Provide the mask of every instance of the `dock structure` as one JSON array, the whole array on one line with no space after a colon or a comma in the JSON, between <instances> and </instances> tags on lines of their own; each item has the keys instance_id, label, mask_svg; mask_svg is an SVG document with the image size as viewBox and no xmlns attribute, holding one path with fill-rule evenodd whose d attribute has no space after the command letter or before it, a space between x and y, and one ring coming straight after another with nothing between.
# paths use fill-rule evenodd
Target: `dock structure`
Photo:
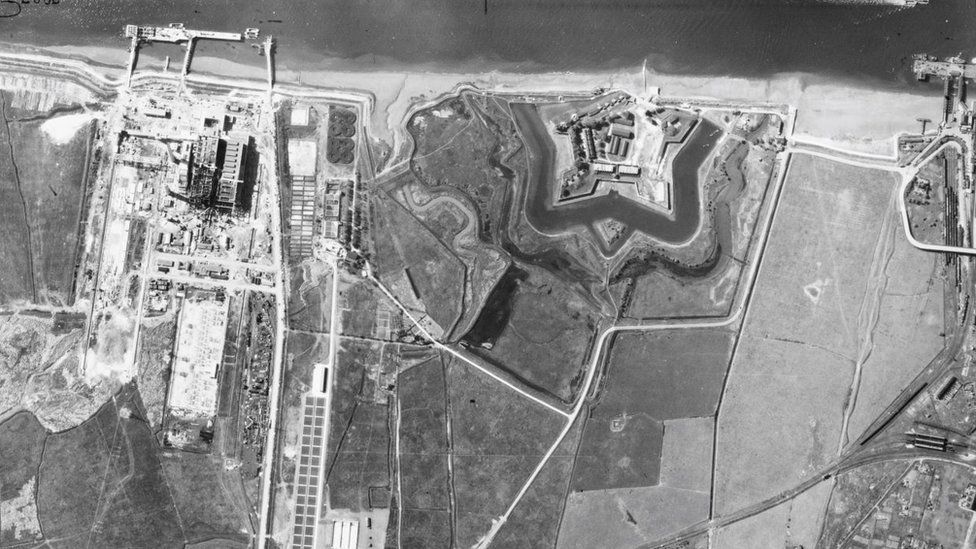
<instances>
[{"instance_id":1,"label":"dock structure","mask_svg":"<svg viewBox=\"0 0 976 549\"><path fill-rule=\"evenodd\" d=\"M131 39L130 52L127 75L126 87L131 87L131 81L134 72L138 54L139 40L137 37L133 36Z\"/></svg>"},{"instance_id":2,"label":"dock structure","mask_svg":"<svg viewBox=\"0 0 976 549\"><path fill-rule=\"evenodd\" d=\"M197 39L232 41L242 41L244 36L240 33L233 33L202 30L186 29L179 25L173 25L165 27L126 25L125 30L125 37L136 38L140 40L176 43Z\"/></svg>"},{"instance_id":3,"label":"dock structure","mask_svg":"<svg viewBox=\"0 0 976 549\"><path fill-rule=\"evenodd\" d=\"M184 28L182 24L172 24L166 27L148 26L142 26L129 24L125 26L124 33L125 37L130 38L132 43L130 52L129 69L127 81L130 85L135 68L139 44L144 41L149 42L186 43L186 51L181 73L181 81L185 81L191 62L194 48L197 40L214 40L240 42L244 40L245 35L241 33L222 32ZM256 36L260 29L248 29L248 36Z\"/></svg>"},{"instance_id":4,"label":"dock structure","mask_svg":"<svg viewBox=\"0 0 976 549\"><path fill-rule=\"evenodd\" d=\"M952 58L940 61L923 56L918 56L913 63L913 70L916 76L920 80L924 80L930 76L934 76L944 78L953 78L962 77L972 79L976 79L976 65L970 64L959 58Z\"/></svg>"},{"instance_id":5,"label":"dock structure","mask_svg":"<svg viewBox=\"0 0 976 549\"><path fill-rule=\"evenodd\" d=\"M264 42L264 50L266 61L269 99L271 96L274 83L274 65L273 60L274 46L275 44L272 36L268 35Z\"/></svg>"},{"instance_id":6,"label":"dock structure","mask_svg":"<svg viewBox=\"0 0 976 549\"><path fill-rule=\"evenodd\" d=\"M195 44L195 38L190 37L187 41L185 54L181 72L181 82L185 82L186 77L189 72L189 69L192 58L194 48Z\"/></svg>"}]
</instances>

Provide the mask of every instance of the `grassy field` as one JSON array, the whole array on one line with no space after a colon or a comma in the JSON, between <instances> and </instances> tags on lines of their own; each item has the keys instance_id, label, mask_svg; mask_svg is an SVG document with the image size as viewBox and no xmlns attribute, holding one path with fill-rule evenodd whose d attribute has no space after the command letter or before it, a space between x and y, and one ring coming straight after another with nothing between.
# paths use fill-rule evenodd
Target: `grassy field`
<instances>
[{"instance_id":1,"label":"grassy field","mask_svg":"<svg viewBox=\"0 0 976 549\"><path fill-rule=\"evenodd\" d=\"M250 510L244 495L239 471L226 471L220 458L216 456L183 452L161 452L160 461L174 501L182 521L185 536L190 543L214 538L245 544L250 538L251 525L248 514Z\"/></svg>"},{"instance_id":2,"label":"grassy field","mask_svg":"<svg viewBox=\"0 0 976 549\"><path fill-rule=\"evenodd\" d=\"M660 484L664 486L696 491L709 495L711 488L712 446L714 426L714 419L710 417L668 420L664 424L664 436L661 457Z\"/></svg>"},{"instance_id":3,"label":"grassy field","mask_svg":"<svg viewBox=\"0 0 976 549\"><path fill-rule=\"evenodd\" d=\"M369 280L344 274L339 292L339 299L340 307L339 314L342 334L363 337L396 340L403 322L400 310ZM384 316L389 318L389 322L381 327L378 315L381 310L387 312Z\"/></svg>"},{"instance_id":4,"label":"grassy field","mask_svg":"<svg viewBox=\"0 0 976 549\"><path fill-rule=\"evenodd\" d=\"M0 244L0 253L4 259L0 268L0 304L16 300L29 300L56 305L69 303L75 268L75 256L82 205L91 127L85 126L68 142L62 145L52 142L41 128L45 120L35 118L35 113L25 113L9 108L9 95L0 93L0 99L3 103L3 122L0 126L0 191L0 228L6 236Z\"/></svg>"},{"instance_id":5,"label":"grassy field","mask_svg":"<svg viewBox=\"0 0 976 549\"><path fill-rule=\"evenodd\" d=\"M889 173L849 166L800 155L790 169L730 374L718 422L715 497L716 512L725 513L763 499L801 481L836 454L856 358L870 351L879 297L876 291L885 288L884 261L891 254L892 239L883 237L895 228L890 225L896 181Z\"/></svg>"},{"instance_id":6,"label":"grassy field","mask_svg":"<svg viewBox=\"0 0 976 549\"><path fill-rule=\"evenodd\" d=\"M730 357L733 333L720 330L676 330L663 332L627 333L616 336L611 349L610 361L602 390L587 421L573 480L573 489L577 491L652 486L658 484L667 420L713 416ZM697 446L687 446L688 459L697 460Z\"/></svg>"},{"instance_id":7,"label":"grassy field","mask_svg":"<svg viewBox=\"0 0 976 549\"><path fill-rule=\"evenodd\" d=\"M638 413L627 417L625 426L619 431L615 430L611 418L594 416L587 418L583 439L579 449L572 485L573 491L581 491L657 485L659 478L664 431L662 422L643 414Z\"/></svg>"},{"instance_id":8,"label":"grassy field","mask_svg":"<svg viewBox=\"0 0 976 549\"><path fill-rule=\"evenodd\" d=\"M571 400L576 391L598 319L590 304L560 279L543 269L530 266L522 266L528 275L517 282L506 302L498 304L499 308L507 309L505 315L500 315L498 325L504 326L490 350L476 348L476 353L524 380L529 384L566 401ZM486 308L482 315L489 314Z\"/></svg>"},{"instance_id":9,"label":"grassy field","mask_svg":"<svg viewBox=\"0 0 976 549\"><path fill-rule=\"evenodd\" d=\"M822 482L791 500L737 523L715 530L714 547L747 547L751 549L782 549L786 547L824 547L817 542L823 523L825 509L830 490L830 483Z\"/></svg>"},{"instance_id":10,"label":"grassy field","mask_svg":"<svg viewBox=\"0 0 976 549\"><path fill-rule=\"evenodd\" d=\"M448 452L445 368L439 355L427 359L399 375L400 414L400 477L403 513L403 542L405 547L450 547L452 537L450 499L450 480L448 470Z\"/></svg>"},{"instance_id":11,"label":"grassy field","mask_svg":"<svg viewBox=\"0 0 976 549\"><path fill-rule=\"evenodd\" d=\"M0 423L0 546L4 546L27 542L42 537L37 513L36 496L37 474L47 433L34 416L27 412L21 412Z\"/></svg>"},{"instance_id":12,"label":"grassy field","mask_svg":"<svg viewBox=\"0 0 976 549\"><path fill-rule=\"evenodd\" d=\"M664 270L655 270L634 280L634 290L624 315L634 318L667 318L709 316L724 316L728 314L734 297L741 266L734 262L729 262L726 269L717 269L705 277L683 277Z\"/></svg>"},{"instance_id":13,"label":"grassy field","mask_svg":"<svg viewBox=\"0 0 976 549\"><path fill-rule=\"evenodd\" d=\"M624 333L617 336L612 347L606 381L593 415L609 419L625 413L646 414L658 420L707 416L714 414L730 356L733 333L719 329L688 329L668 331Z\"/></svg>"},{"instance_id":14,"label":"grassy field","mask_svg":"<svg viewBox=\"0 0 976 549\"><path fill-rule=\"evenodd\" d=\"M377 224L375 228L379 232L374 236L377 241L390 240L416 294L422 300L430 317L447 332L451 329L460 316L464 290L465 267L460 259L402 206L389 198L380 198L373 203L377 214L385 218L384 222ZM390 273L383 267L397 269L395 265L381 263L381 277ZM391 250L377 250L381 254Z\"/></svg>"},{"instance_id":15,"label":"grassy field","mask_svg":"<svg viewBox=\"0 0 976 549\"><path fill-rule=\"evenodd\" d=\"M60 539L67 546L91 545L97 547L181 547L187 542L157 455L158 445L144 420L145 412L137 391L128 385L117 397L102 407L94 417L76 428L49 436L40 470L37 498L41 525L47 537Z\"/></svg>"},{"instance_id":16,"label":"grassy field","mask_svg":"<svg viewBox=\"0 0 976 549\"><path fill-rule=\"evenodd\" d=\"M555 548L565 505L575 459L574 453L579 444L582 428L582 420L577 422L536 479L512 514L494 538L494 546L510 548Z\"/></svg>"},{"instance_id":17,"label":"grassy field","mask_svg":"<svg viewBox=\"0 0 976 549\"><path fill-rule=\"evenodd\" d=\"M356 511L370 508L369 487L386 487L390 486L389 471L389 452L390 448L389 413L387 405L373 402L375 379L371 380L370 372L381 360L381 344L353 341L344 341L337 355L338 369L334 382L332 412L330 420L329 449L326 466L330 503L333 508L346 508Z\"/></svg>"},{"instance_id":18,"label":"grassy field","mask_svg":"<svg viewBox=\"0 0 976 549\"><path fill-rule=\"evenodd\" d=\"M721 330L675 330L662 332L626 333L616 336L611 348L610 361L600 394L588 418L573 476L573 489L578 491L653 486L659 483L666 440L682 435L681 429L696 420L674 421L684 418L707 418L714 415L731 352L733 333ZM704 458L700 452L703 443L711 447L711 426L706 433L686 433L698 444L681 446L667 445L669 474L674 474L673 461L691 467L693 472L679 472L679 477L707 474L711 466L711 454ZM668 436L668 423L673 433Z\"/></svg>"},{"instance_id":19,"label":"grassy field","mask_svg":"<svg viewBox=\"0 0 976 549\"><path fill-rule=\"evenodd\" d=\"M591 549L595 547L635 547L659 539L693 524L707 516L709 495L691 491L658 486L635 488L627 488L571 493L567 500L557 544L558 549Z\"/></svg>"},{"instance_id":20,"label":"grassy field","mask_svg":"<svg viewBox=\"0 0 976 549\"><path fill-rule=\"evenodd\" d=\"M897 180L891 173L854 167L800 154L793 160L773 226L749 315L755 319L755 331L768 338L797 340L834 351L848 358L854 356L859 336L857 328L858 314L865 299L866 287L872 280L872 262L886 240L881 238L888 229L884 226L895 206L894 193Z\"/></svg>"},{"instance_id":21,"label":"grassy field","mask_svg":"<svg viewBox=\"0 0 976 549\"><path fill-rule=\"evenodd\" d=\"M893 232L893 250L885 265L886 280L877 311L877 323L873 331L873 351L863 365L857 397L849 425L849 441L858 438L876 417L944 346L944 298L945 282L939 273L942 256L918 250L907 241L898 226Z\"/></svg>"},{"instance_id":22,"label":"grassy field","mask_svg":"<svg viewBox=\"0 0 976 549\"><path fill-rule=\"evenodd\" d=\"M542 455L553 441L561 428L562 418L528 400L516 393L503 388L465 364L452 360L448 368L448 385L454 457L454 484L456 496L457 536L458 546L469 546L488 531L492 520L502 514Z\"/></svg>"}]
</instances>

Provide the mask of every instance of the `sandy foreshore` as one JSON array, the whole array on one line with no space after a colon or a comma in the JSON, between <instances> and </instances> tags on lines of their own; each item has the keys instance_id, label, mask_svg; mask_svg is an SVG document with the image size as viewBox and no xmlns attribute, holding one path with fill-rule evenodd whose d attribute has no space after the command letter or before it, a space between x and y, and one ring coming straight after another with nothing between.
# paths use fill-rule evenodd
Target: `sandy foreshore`
<instances>
[{"instance_id":1,"label":"sandy foreshore","mask_svg":"<svg viewBox=\"0 0 976 549\"><path fill-rule=\"evenodd\" d=\"M925 94L874 89L863 83L842 81L814 75L793 73L764 78L746 78L663 74L639 68L599 72L545 72L532 74L510 71L454 72L425 67L355 71L323 68L313 61L300 69L278 62L276 68L276 82L355 91L371 95L374 105L370 127L372 137L392 143L399 153L404 143L404 120L412 108L440 97L464 86L505 93L576 94L601 88L620 89L635 94L649 94L659 90L661 96L713 99L743 102L789 104L797 111L796 135L864 152L891 155L894 135L901 132L918 132L921 126L917 118L937 119L941 114L941 98L937 85L932 84L932 93ZM120 41L118 48L92 46L53 47L41 49L15 44L1 44L1 50L65 56L89 62L101 72L121 76L128 61L127 44ZM203 55L195 55L191 73L264 81L266 77L264 59L255 55L254 65ZM148 51L140 55L140 66L158 67L160 61ZM177 71L180 60L173 60Z\"/></svg>"}]
</instances>

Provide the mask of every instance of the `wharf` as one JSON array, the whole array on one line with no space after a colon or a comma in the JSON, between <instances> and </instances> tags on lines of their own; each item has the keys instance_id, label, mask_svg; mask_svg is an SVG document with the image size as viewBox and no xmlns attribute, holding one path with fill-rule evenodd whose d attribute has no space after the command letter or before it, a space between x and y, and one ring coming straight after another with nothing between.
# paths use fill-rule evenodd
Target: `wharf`
<instances>
[{"instance_id":1,"label":"wharf","mask_svg":"<svg viewBox=\"0 0 976 549\"><path fill-rule=\"evenodd\" d=\"M918 79L922 80L929 76L935 76L943 78L963 76L965 78L976 79L976 65L971 64L957 58L942 61L934 60L922 57L914 60L913 67L913 71Z\"/></svg>"}]
</instances>

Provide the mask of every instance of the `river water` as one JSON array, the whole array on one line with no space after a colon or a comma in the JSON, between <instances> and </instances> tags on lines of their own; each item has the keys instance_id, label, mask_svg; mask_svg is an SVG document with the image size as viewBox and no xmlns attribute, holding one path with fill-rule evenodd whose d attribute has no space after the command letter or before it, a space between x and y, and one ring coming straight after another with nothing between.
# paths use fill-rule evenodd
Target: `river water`
<instances>
[{"instance_id":1,"label":"river water","mask_svg":"<svg viewBox=\"0 0 976 549\"><path fill-rule=\"evenodd\" d=\"M279 37L278 61L348 68L407 67L425 64L468 70L491 67L525 71L602 69L637 66L645 59L656 70L674 73L762 76L783 72L808 72L840 78L866 80L889 87L911 86L910 55L922 51L939 55L976 55L976 34L969 27L976 19L976 3L971 0L931 0L930 5L905 8L827 4L809 0L294 0L285 2L246 0L193 0L174 2L123 0L63 0L51 6L42 1L22 6L20 15L0 19L0 40L49 45L102 45L125 47L120 34L125 23L158 24L182 22L191 27L240 31L246 27L258 27ZM238 46L235 54L253 59L253 51Z\"/></svg>"}]
</instances>

